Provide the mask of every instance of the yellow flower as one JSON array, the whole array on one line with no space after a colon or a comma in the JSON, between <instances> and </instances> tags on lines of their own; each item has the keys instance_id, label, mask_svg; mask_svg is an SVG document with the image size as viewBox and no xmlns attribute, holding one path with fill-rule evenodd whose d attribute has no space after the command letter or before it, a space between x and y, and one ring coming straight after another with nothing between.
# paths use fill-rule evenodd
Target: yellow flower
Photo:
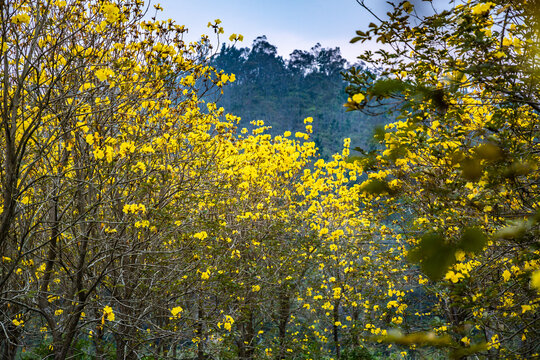
<instances>
[{"instance_id":1,"label":"yellow flower","mask_svg":"<svg viewBox=\"0 0 540 360\"><path fill-rule=\"evenodd\" d=\"M99 160L104 158L105 154L105 152L101 149L97 148L99 149L94 150L93 152L95 159Z\"/></svg>"},{"instance_id":2,"label":"yellow flower","mask_svg":"<svg viewBox=\"0 0 540 360\"><path fill-rule=\"evenodd\" d=\"M130 212L135 214L139 212L145 213L146 212L146 208L144 204L125 204L123 208L123 212L127 214L131 213Z\"/></svg>"},{"instance_id":3,"label":"yellow flower","mask_svg":"<svg viewBox=\"0 0 540 360\"><path fill-rule=\"evenodd\" d=\"M323 308L321 309L329 310L329 311L334 309L334 306L329 302L327 302L321 306Z\"/></svg>"},{"instance_id":4,"label":"yellow flower","mask_svg":"<svg viewBox=\"0 0 540 360\"><path fill-rule=\"evenodd\" d=\"M112 162L114 153L114 149L111 146L107 145L105 150L106 158L107 162L110 163Z\"/></svg>"},{"instance_id":5,"label":"yellow flower","mask_svg":"<svg viewBox=\"0 0 540 360\"><path fill-rule=\"evenodd\" d=\"M201 279L205 280L209 279L210 275L210 271L208 269L206 272L202 272L201 275Z\"/></svg>"},{"instance_id":6,"label":"yellow flower","mask_svg":"<svg viewBox=\"0 0 540 360\"><path fill-rule=\"evenodd\" d=\"M359 93L357 94L356 94L352 96L352 100L357 103L361 103L365 98L365 96L363 94Z\"/></svg>"},{"instance_id":7,"label":"yellow flower","mask_svg":"<svg viewBox=\"0 0 540 360\"><path fill-rule=\"evenodd\" d=\"M463 261L465 257L465 252L461 251L462 250L457 250L455 253L455 257L457 261Z\"/></svg>"},{"instance_id":8,"label":"yellow flower","mask_svg":"<svg viewBox=\"0 0 540 360\"><path fill-rule=\"evenodd\" d=\"M231 316L227 315L226 314L225 324L224 322L223 326L226 330L231 331L232 327L233 323L234 325L234 320Z\"/></svg>"},{"instance_id":9,"label":"yellow flower","mask_svg":"<svg viewBox=\"0 0 540 360\"><path fill-rule=\"evenodd\" d=\"M479 15L483 14L487 12L491 9L491 7L495 5L495 4L491 2L486 2L488 3L481 3L473 7L471 10L473 15Z\"/></svg>"},{"instance_id":10,"label":"yellow flower","mask_svg":"<svg viewBox=\"0 0 540 360\"><path fill-rule=\"evenodd\" d=\"M104 5L103 6L102 10L104 14L107 21L113 23L111 22L115 22L120 16L119 12L119 8L115 5L117 4L108 3Z\"/></svg>"},{"instance_id":11,"label":"yellow flower","mask_svg":"<svg viewBox=\"0 0 540 360\"><path fill-rule=\"evenodd\" d=\"M449 280L453 283L455 283L459 282L460 278L461 279L465 277L460 273L459 272L455 273L454 271L450 271L446 274L445 279Z\"/></svg>"},{"instance_id":12,"label":"yellow flower","mask_svg":"<svg viewBox=\"0 0 540 360\"><path fill-rule=\"evenodd\" d=\"M28 14L24 13L21 13L16 15L12 18L12 22L16 24L23 23L28 24L30 20L30 16Z\"/></svg>"},{"instance_id":13,"label":"yellow flower","mask_svg":"<svg viewBox=\"0 0 540 360\"><path fill-rule=\"evenodd\" d=\"M115 319L115 315L112 308L110 306L106 306L103 308L103 312L102 323L104 323L105 319L108 321L114 321Z\"/></svg>"},{"instance_id":14,"label":"yellow flower","mask_svg":"<svg viewBox=\"0 0 540 360\"><path fill-rule=\"evenodd\" d=\"M254 285L253 287L252 285L252 290L253 292L257 292L261 290L259 289L261 289L259 285Z\"/></svg>"},{"instance_id":15,"label":"yellow flower","mask_svg":"<svg viewBox=\"0 0 540 360\"><path fill-rule=\"evenodd\" d=\"M94 135L92 134L88 134L85 139L88 144L91 145L95 142Z\"/></svg>"},{"instance_id":16,"label":"yellow flower","mask_svg":"<svg viewBox=\"0 0 540 360\"><path fill-rule=\"evenodd\" d=\"M197 233L193 235L193 237L199 239L199 240L203 240L208 237L207 233L204 231Z\"/></svg>"},{"instance_id":17,"label":"yellow flower","mask_svg":"<svg viewBox=\"0 0 540 360\"><path fill-rule=\"evenodd\" d=\"M536 289L539 293L540 291L540 270L536 270L531 276L531 281L530 283L532 288Z\"/></svg>"},{"instance_id":18,"label":"yellow flower","mask_svg":"<svg viewBox=\"0 0 540 360\"><path fill-rule=\"evenodd\" d=\"M180 318L181 314L182 311L183 313L183 308L179 306L177 306L170 310L171 314L172 314L172 318Z\"/></svg>"},{"instance_id":19,"label":"yellow flower","mask_svg":"<svg viewBox=\"0 0 540 360\"><path fill-rule=\"evenodd\" d=\"M115 75L114 71L108 68L104 68L97 70L94 74L98 79L100 81L104 81L108 79L110 77Z\"/></svg>"},{"instance_id":20,"label":"yellow flower","mask_svg":"<svg viewBox=\"0 0 540 360\"><path fill-rule=\"evenodd\" d=\"M502 42L502 45L505 46L511 46L513 43L512 39L508 38L505 37Z\"/></svg>"},{"instance_id":21,"label":"yellow flower","mask_svg":"<svg viewBox=\"0 0 540 360\"><path fill-rule=\"evenodd\" d=\"M490 349L492 347L496 349L498 349L500 346L499 338L498 334L494 334L491 338L491 340L488 344L488 349Z\"/></svg>"},{"instance_id":22,"label":"yellow flower","mask_svg":"<svg viewBox=\"0 0 540 360\"><path fill-rule=\"evenodd\" d=\"M511 276L511 273L507 270L505 270L502 275L503 278L506 283L510 278Z\"/></svg>"}]
</instances>

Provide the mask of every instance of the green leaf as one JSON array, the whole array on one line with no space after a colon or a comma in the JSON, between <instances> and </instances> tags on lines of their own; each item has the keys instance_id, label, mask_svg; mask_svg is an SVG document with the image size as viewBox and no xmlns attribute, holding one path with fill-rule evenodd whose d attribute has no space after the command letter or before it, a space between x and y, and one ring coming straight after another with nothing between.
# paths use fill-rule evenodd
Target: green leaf
<instances>
[{"instance_id":1,"label":"green leaf","mask_svg":"<svg viewBox=\"0 0 540 360\"><path fill-rule=\"evenodd\" d=\"M478 181L482 177L483 169L479 159L475 158L465 158L461 163L462 176L467 180L474 182Z\"/></svg>"},{"instance_id":2,"label":"green leaf","mask_svg":"<svg viewBox=\"0 0 540 360\"><path fill-rule=\"evenodd\" d=\"M384 126L378 125L374 127L373 132L373 137L376 141L380 142L384 140L386 132L384 128Z\"/></svg>"},{"instance_id":3,"label":"green leaf","mask_svg":"<svg viewBox=\"0 0 540 360\"><path fill-rule=\"evenodd\" d=\"M371 89L369 89L369 94L376 97L381 98L385 98L391 95L400 93L405 90L408 86L406 83L398 79L381 79L374 83Z\"/></svg>"},{"instance_id":4,"label":"green leaf","mask_svg":"<svg viewBox=\"0 0 540 360\"><path fill-rule=\"evenodd\" d=\"M346 158L346 162L349 163L361 162L364 158L365 157L359 156L350 156Z\"/></svg>"},{"instance_id":5,"label":"green leaf","mask_svg":"<svg viewBox=\"0 0 540 360\"><path fill-rule=\"evenodd\" d=\"M462 249L463 251L476 253L482 250L486 246L487 242L487 237L481 229L476 227L471 227L465 229L460 240L458 244L458 248Z\"/></svg>"},{"instance_id":6,"label":"green leaf","mask_svg":"<svg viewBox=\"0 0 540 360\"><path fill-rule=\"evenodd\" d=\"M367 193L378 195L378 194L389 193L391 190L386 182L381 180L375 179L371 179L363 186L362 190Z\"/></svg>"},{"instance_id":7,"label":"green leaf","mask_svg":"<svg viewBox=\"0 0 540 360\"><path fill-rule=\"evenodd\" d=\"M522 238L525 234L530 228L532 222L526 221L519 220L521 221L515 221L511 223L507 226L501 229L494 234L495 238L509 240L514 240Z\"/></svg>"},{"instance_id":8,"label":"green leaf","mask_svg":"<svg viewBox=\"0 0 540 360\"><path fill-rule=\"evenodd\" d=\"M429 232L423 235L418 245L410 251L408 257L411 262L419 264L422 271L432 280L436 281L441 279L446 273L448 269L455 261L455 250L453 246L445 242L441 234L437 232Z\"/></svg>"},{"instance_id":9,"label":"green leaf","mask_svg":"<svg viewBox=\"0 0 540 360\"><path fill-rule=\"evenodd\" d=\"M496 161L502 158L502 152L501 150L496 144L492 143L488 143L477 146L474 150L479 158L484 159L488 161Z\"/></svg>"}]
</instances>

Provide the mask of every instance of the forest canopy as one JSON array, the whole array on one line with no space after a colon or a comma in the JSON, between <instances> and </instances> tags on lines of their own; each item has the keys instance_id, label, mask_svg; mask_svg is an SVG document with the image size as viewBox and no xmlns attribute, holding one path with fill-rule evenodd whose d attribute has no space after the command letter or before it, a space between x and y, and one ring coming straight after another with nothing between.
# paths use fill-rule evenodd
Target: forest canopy
<instances>
[{"instance_id":1,"label":"forest canopy","mask_svg":"<svg viewBox=\"0 0 540 360\"><path fill-rule=\"evenodd\" d=\"M265 36L260 36L254 40L251 48L239 48L235 45L223 45L220 51L213 60L213 64L218 68L234 74L236 81L229 86L218 100L219 104L241 118L240 125L250 128L250 120L264 120L266 125L270 126L269 133L275 136L289 130L293 132L304 129L303 118L314 117L312 138L317 146L322 157L328 159L335 153L341 151L344 138L350 138L355 147L371 149L375 146L370 139L374 129L393 121L384 110L379 110L377 115L345 112L343 106L347 99L345 91L346 83L341 74L351 67L342 56L339 48L324 48L318 43L309 50L295 50L285 59L277 54L277 47L269 43Z\"/></svg>"}]
</instances>

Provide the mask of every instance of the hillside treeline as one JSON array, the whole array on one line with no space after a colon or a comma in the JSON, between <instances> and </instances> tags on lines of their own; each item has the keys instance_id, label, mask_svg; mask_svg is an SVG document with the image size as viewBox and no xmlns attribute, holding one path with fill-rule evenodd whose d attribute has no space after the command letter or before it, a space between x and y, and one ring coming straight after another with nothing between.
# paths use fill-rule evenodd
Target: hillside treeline
<instances>
[{"instance_id":1,"label":"hillside treeline","mask_svg":"<svg viewBox=\"0 0 540 360\"><path fill-rule=\"evenodd\" d=\"M392 120L381 108L378 116L347 112L343 105L348 100L345 91L346 84L341 73L349 69L349 64L341 55L339 48L323 48L319 43L309 50L294 50L286 60L278 55L276 46L269 43L264 35L254 39L251 48L223 45L214 60L215 67L236 75L236 81L225 90L218 103L226 109L240 117L242 126L250 127L249 123L254 120L262 120L270 127L269 133L276 135L288 131L299 131L303 129L303 118L314 117L313 138L323 157L328 158L333 154L340 151L344 138L351 138L352 146L367 149L374 147L371 138L375 127L388 123Z\"/></svg>"}]
</instances>

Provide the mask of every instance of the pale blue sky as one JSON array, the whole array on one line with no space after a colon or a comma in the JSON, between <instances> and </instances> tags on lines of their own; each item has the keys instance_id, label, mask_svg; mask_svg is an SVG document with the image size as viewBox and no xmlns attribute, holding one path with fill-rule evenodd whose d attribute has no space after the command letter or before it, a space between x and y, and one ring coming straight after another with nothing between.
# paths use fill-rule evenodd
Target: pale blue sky
<instances>
[{"instance_id":1,"label":"pale blue sky","mask_svg":"<svg viewBox=\"0 0 540 360\"><path fill-rule=\"evenodd\" d=\"M231 33L239 33L244 35L244 42L238 45L242 47L250 46L254 38L261 35L266 35L269 42L278 47L278 53L286 58L295 49L308 50L318 42L324 47L340 47L343 55L352 63L365 47L373 49L379 46L375 44L350 44L349 40L355 36L355 30L366 29L369 22L375 22L375 18L353 0L167 0L155 1L153 3L159 2L165 10L158 18L171 18L180 24L186 25L190 29L188 40L195 40L203 33L209 34L207 23L217 18L221 19L226 34L221 39L226 41ZM384 15L387 10L384 0L366 0L366 4L370 5L378 14Z\"/></svg>"}]
</instances>

